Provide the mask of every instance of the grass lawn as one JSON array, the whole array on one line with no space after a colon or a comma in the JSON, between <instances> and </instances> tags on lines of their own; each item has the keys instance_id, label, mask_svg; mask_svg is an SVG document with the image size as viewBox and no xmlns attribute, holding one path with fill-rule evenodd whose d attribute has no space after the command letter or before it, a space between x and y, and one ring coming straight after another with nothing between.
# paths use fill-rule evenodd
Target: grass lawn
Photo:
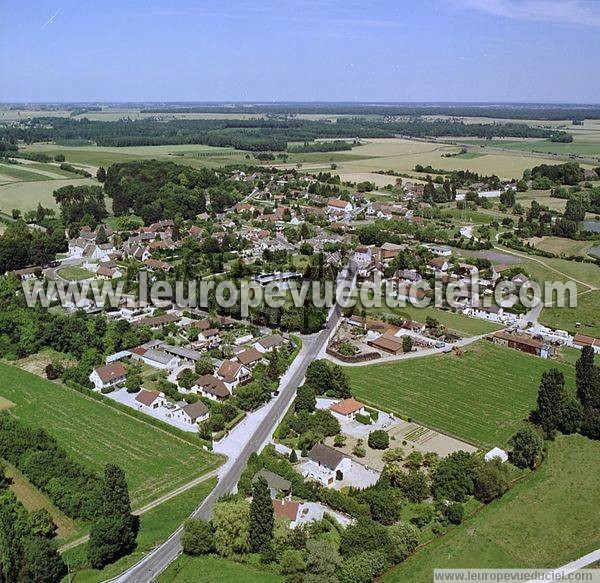
<instances>
[{"instance_id":1,"label":"grass lawn","mask_svg":"<svg viewBox=\"0 0 600 583\"><path fill-rule=\"evenodd\" d=\"M158 583L195 583L199 581L206 583L221 583L225 581L229 583L278 583L284 581L283 577L273 573L269 573L248 565L244 565L216 556L202 556L194 557L182 555L158 578Z\"/></svg>"},{"instance_id":2,"label":"grass lawn","mask_svg":"<svg viewBox=\"0 0 600 583\"><path fill-rule=\"evenodd\" d=\"M75 266L67 266L60 268L57 272L57 274L64 279L72 281L77 281L84 280L89 278L94 277L94 274L88 270L81 267Z\"/></svg>"},{"instance_id":3,"label":"grass lawn","mask_svg":"<svg viewBox=\"0 0 600 583\"><path fill-rule=\"evenodd\" d=\"M573 308L567 307L548 307L543 309L539 319L542 324L558 329L566 330L574 334L578 332L589 336L600 337L600 291L593 291L588 293L583 293L577 296L577 307ZM580 322L580 327L576 327L576 322Z\"/></svg>"},{"instance_id":4,"label":"grass lawn","mask_svg":"<svg viewBox=\"0 0 600 583\"><path fill-rule=\"evenodd\" d=\"M139 561L142 557L169 537L211 491L216 484L216 478L212 478L165 502L153 509L141 515L137 540L137 548L133 553L108 566L101 570L92 569L87 566L87 544L83 544L64 553L63 557L69 564L71 571L71 583L98 583L117 576L125 570Z\"/></svg>"},{"instance_id":5,"label":"grass lawn","mask_svg":"<svg viewBox=\"0 0 600 583\"><path fill-rule=\"evenodd\" d=\"M598 526L600 519L600 482L597 478L600 471L600 443L575 435L558 437L555 442L548 442L549 454L541 468L520 482L502 498L492 503L446 535L418 551L404 563L381 579L386 582L431 583L433 568L556 568L590 552L600 546L600 530Z\"/></svg>"},{"instance_id":6,"label":"grass lawn","mask_svg":"<svg viewBox=\"0 0 600 583\"><path fill-rule=\"evenodd\" d=\"M432 356L384 364L345 368L356 396L365 402L413 419L418 422L477 445L485 447L505 444L535 405L540 378L543 371L556 367L563 371L569 385L574 387L574 368L570 365L546 360L496 345L484 340L467 347L464 355L460 357L453 354Z\"/></svg>"},{"instance_id":7,"label":"grass lawn","mask_svg":"<svg viewBox=\"0 0 600 583\"><path fill-rule=\"evenodd\" d=\"M9 412L34 427L44 427L77 461L100 473L108 462L119 464L126 473L134 508L138 507L186 483L217 466L220 460L204 450L102 403L86 397L76 391L48 381L16 367L0 363L0 395L16 404Z\"/></svg>"}]
</instances>

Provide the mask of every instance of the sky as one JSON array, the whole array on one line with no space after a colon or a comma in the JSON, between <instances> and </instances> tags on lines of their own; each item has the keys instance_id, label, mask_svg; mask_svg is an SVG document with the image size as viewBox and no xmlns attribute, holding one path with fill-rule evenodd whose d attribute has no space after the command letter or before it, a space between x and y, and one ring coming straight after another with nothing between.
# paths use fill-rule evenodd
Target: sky
<instances>
[{"instance_id":1,"label":"sky","mask_svg":"<svg viewBox=\"0 0 600 583\"><path fill-rule=\"evenodd\" d=\"M600 0L131 0L30 0L18 2L0 0L0 102L257 101L455 101L600 103Z\"/></svg>"}]
</instances>

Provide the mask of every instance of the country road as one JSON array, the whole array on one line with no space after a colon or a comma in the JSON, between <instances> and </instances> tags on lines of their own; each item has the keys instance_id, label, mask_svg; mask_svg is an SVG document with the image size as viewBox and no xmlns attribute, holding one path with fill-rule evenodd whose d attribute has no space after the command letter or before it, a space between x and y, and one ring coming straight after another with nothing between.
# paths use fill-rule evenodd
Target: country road
<instances>
[{"instance_id":1,"label":"country road","mask_svg":"<svg viewBox=\"0 0 600 583\"><path fill-rule=\"evenodd\" d=\"M192 518L208 519L217 500L234 489L252 453L259 451L268 440L294 399L296 390L303 380L308 365L316 359L339 324L343 311L338 304L332 309L325 329L315 335L303 337L303 346L298 356L282 379L279 394L275 399L267 415L256 429L249 437L236 459L227 463L225 472L220 478L216 486L192 514ZM122 583L147 583L156 579L182 551L181 540L183 526L180 526L167 540L130 569L111 581Z\"/></svg>"}]
</instances>

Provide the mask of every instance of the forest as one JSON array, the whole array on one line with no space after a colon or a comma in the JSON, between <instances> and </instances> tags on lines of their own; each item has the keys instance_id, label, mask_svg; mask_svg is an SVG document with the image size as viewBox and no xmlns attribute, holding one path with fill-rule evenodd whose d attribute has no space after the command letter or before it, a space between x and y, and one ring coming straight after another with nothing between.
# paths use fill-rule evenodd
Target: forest
<instances>
[{"instance_id":1,"label":"forest","mask_svg":"<svg viewBox=\"0 0 600 583\"><path fill-rule=\"evenodd\" d=\"M531 127L523 123L487 124L466 124L460 121L448 120L425 121L420 119L400 120L393 118L369 120L358 118L339 118L337 122L290 119L228 120L173 120L165 122L154 119L105 121L91 121L86 118L78 120L66 118L40 117L18 124L8 124L0 128L0 142L15 143L20 140L29 143L47 141L88 140L100 146L111 146L115 147L190 144L198 144L254 151L285 151L289 142L309 142L322 138L377 138L394 137L398 135L423 138L430 137L475 137L488 139L505 137L558 139L567 134L561 131Z\"/></svg>"}]
</instances>

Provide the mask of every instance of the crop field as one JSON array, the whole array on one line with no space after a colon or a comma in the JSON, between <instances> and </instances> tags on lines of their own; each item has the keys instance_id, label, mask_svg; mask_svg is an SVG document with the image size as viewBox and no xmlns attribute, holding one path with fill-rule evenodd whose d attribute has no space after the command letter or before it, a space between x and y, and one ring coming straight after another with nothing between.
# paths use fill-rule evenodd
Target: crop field
<instances>
[{"instance_id":1,"label":"crop field","mask_svg":"<svg viewBox=\"0 0 600 583\"><path fill-rule=\"evenodd\" d=\"M53 195L54 190L67 185L93 185L98 183L92 178L47 180L45 177L43 180L34 182L14 182L7 184L0 184L0 211L9 212L16 207L22 211L35 210L40 202L44 207L53 208L57 208Z\"/></svg>"},{"instance_id":2,"label":"crop field","mask_svg":"<svg viewBox=\"0 0 600 583\"><path fill-rule=\"evenodd\" d=\"M388 572L382 579L385 583L402 582L431 583L433 568L556 568L588 553L600 546L600 507L597 502L600 497L600 481L596 480L600 469L600 442L589 440L578 435L560 436L553 442L548 442L548 456L540 468L517 484L499 500L494 501L464 523L415 553L397 568Z\"/></svg>"},{"instance_id":3,"label":"crop field","mask_svg":"<svg viewBox=\"0 0 600 583\"><path fill-rule=\"evenodd\" d=\"M244 565L212 555L194 557L182 554L158 579L158 583L196 583L199 579L200 572L203 583L220 583L224 581L231 583L277 583L285 581L283 577L274 573L263 571L249 565Z\"/></svg>"},{"instance_id":4,"label":"crop field","mask_svg":"<svg viewBox=\"0 0 600 583\"><path fill-rule=\"evenodd\" d=\"M175 489L217 466L219 459L201 449L168 433L118 411L103 403L90 399L71 389L47 381L16 367L0 363L0 395L14 403L11 413L34 427L44 427L78 461L95 471L102 472L105 464L110 462L119 464L126 473L134 507L139 506Z\"/></svg>"},{"instance_id":5,"label":"crop field","mask_svg":"<svg viewBox=\"0 0 600 583\"><path fill-rule=\"evenodd\" d=\"M543 371L556 367L563 371L569 385L574 387L574 370L572 366L546 360L492 344L487 341L482 341L466 348L463 356L439 355L385 364L345 368L356 396L367 403L378 406L469 442L484 447L505 445L535 405L540 378Z\"/></svg>"}]
</instances>

